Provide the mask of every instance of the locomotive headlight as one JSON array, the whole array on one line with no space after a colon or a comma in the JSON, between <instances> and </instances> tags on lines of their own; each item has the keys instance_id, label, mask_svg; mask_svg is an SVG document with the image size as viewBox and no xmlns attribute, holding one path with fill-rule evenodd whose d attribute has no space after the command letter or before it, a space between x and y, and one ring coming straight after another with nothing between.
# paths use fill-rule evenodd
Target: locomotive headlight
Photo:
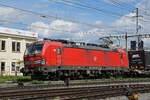
<instances>
[{"instance_id":1,"label":"locomotive headlight","mask_svg":"<svg viewBox=\"0 0 150 100\"><path fill-rule=\"evenodd\" d=\"M25 66L26 64L30 64L32 62L28 61L26 61L24 62Z\"/></svg>"},{"instance_id":2,"label":"locomotive headlight","mask_svg":"<svg viewBox=\"0 0 150 100\"><path fill-rule=\"evenodd\" d=\"M44 59L42 59L41 62L42 65L45 65L46 64L46 60Z\"/></svg>"},{"instance_id":3,"label":"locomotive headlight","mask_svg":"<svg viewBox=\"0 0 150 100\"><path fill-rule=\"evenodd\" d=\"M45 59L42 59L34 61L34 64L39 64L43 65L47 63L46 62Z\"/></svg>"},{"instance_id":4,"label":"locomotive headlight","mask_svg":"<svg viewBox=\"0 0 150 100\"><path fill-rule=\"evenodd\" d=\"M38 64L41 63L41 60L38 60L34 61L34 64Z\"/></svg>"}]
</instances>

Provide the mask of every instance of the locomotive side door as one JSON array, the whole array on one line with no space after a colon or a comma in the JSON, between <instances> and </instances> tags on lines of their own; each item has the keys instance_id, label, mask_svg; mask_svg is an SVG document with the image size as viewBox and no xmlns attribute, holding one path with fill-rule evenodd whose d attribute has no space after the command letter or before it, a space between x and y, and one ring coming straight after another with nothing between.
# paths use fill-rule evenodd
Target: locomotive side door
<instances>
[{"instance_id":1,"label":"locomotive side door","mask_svg":"<svg viewBox=\"0 0 150 100\"><path fill-rule=\"evenodd\" d=\"M50 60L51 65L61 65L62 60L61 55L61 48L60 47L52 46L51 47L51 55L50 53L51 62Z\"/></svg>"},{"instance_id":2,"label":"locomotive side door","mask_svg":"<svg viewBox=\"0 0 150 100\"><path fill-rule=\"evenodd\" d=\"M56 64L57 60L56 62L57 56L57 47L53 46L51 46L51 50L50 59L51 57L50 61L51 65L56 65L57 63Z\"/></svg>"},{"instance_id":3,"label":"locomotive side door","mask_svg":"<svg viewBox=\"0 0 150 100\"><path fill-rule=\"evenodd\" d=\"M62 63L62 51L60 47L57 47L57 51L56 54L57 52L56 57L56 63L57 65L61 65Z\"/></svg>"},{"instance_id":4,"label":"locomotive side door","mask_svg":"<svg viewBox=\"0 0 150 100\"><path fill-rule=\"evenodd\" d=\"M120 55L120 64L122 68L124 66L124 62L123 55L122 53L118 54Z\"/></svg>"}]
</instances>

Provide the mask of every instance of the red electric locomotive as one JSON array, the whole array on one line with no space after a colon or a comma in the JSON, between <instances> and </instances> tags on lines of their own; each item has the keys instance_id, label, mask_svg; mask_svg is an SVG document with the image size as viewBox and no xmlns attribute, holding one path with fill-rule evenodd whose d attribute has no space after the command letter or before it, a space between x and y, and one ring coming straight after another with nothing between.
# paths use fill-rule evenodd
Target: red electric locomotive
<instances>
[{"instance_id":1,"label":"red electric locomotive","mask_svg":"<svg viewBox=\"0 0 150 100\"><path fill-rule=\"evenodd\" d=\"M32 43L33 44L28 45L24 56L24 61L25 67L24 74L30 74L34 80L35 78L42 79L61 79L66 75L70 77L71 79L88 78L93 78L110 75L117 75L124 71L128 70L128 58L126 53L124 50L116 49L110 49L106 47L94 44L79 43L71 42L70 42L66 40L43 40L45 41L40 41Z\"/></svg>"}]
</instances>

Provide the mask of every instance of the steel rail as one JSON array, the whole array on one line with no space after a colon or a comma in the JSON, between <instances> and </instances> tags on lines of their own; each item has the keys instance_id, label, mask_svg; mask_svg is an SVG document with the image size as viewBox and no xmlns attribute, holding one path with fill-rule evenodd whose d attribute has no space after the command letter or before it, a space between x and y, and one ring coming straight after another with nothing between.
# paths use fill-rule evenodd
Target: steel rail
<instances>
[{"instance_id":1,"label":"steel rail","mask_svg":"<svg viewBox=\"0 0 150 100\"><path fill-rule=\"evenodd\" d=\"M6 99L4 100L11 99L15 99L19 98L19 100L21 100L21 97L24 100L30 100L32 97L32 99L47 98L52 98L59 97L64 98L69 96L70 97L75 100L79 99L80 98L86 98L99 97L100 94L100 97L105 97L105 95L109 95L112 96L112 94L116 94L118 93L122 94L123 90L124 87L128 87L132 88L136 91L140 91L144 92L146 90L147 92L150 91L150 85L142 84L135 84L133 85L120 85L104 86L88 87L84 87L70 88L54 89L38 89L22 91L16 91L12 92L14 91L9 92L11 91L5 92L0 92L0 99ZM67 99L69 100L69 98Z\"/></svg>"},{"instance_id":2,"label":"steel rail","mask_svg":"<svg viewBox=\"0 0 150 100\"><path fill-rule=\"evenodd\" d=\"M81 86L85 87L86 86L93 86L98 85L98 86L102 85L106 85L121 84L137 84L137 83L141 84L145 82L149 82L150 85L150 80L129 80L127 81L117 81L109 82L111 81L105 82L90 82L76 83L70 83L70 85L68 86L74 87ZM44 85L40 85L26 86L20 86L10 87L4 88L0 88L0 91L9 91L24 90L34 89L37 88L35 89L46 88L65 88L66 87L65 84L61 83L63 84L54 84Z\"/></svg>"}]
</instances>

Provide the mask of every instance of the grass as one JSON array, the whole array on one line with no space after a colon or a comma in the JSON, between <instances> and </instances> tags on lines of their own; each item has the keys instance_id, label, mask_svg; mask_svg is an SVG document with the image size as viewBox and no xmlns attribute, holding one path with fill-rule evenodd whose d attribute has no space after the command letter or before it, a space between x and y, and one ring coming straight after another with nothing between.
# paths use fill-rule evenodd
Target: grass
<instances>
[{"instance_id":1,"label":"grass","mask_svg":"<svg viewBox=\"0 0 150 100\"><path fill-rule=\"evenodd\" d=\"M77 83L88 82L86 83L91 82L101 82L110 81L114 81L129 80L150 80L150 78L126 78L120 77L114 78L116 77L111 77L109 78L96 79L92 79L80 80L72 80L69 82L73 83ZM44 84L44 81L35 80L31 80L31 77L29 76L2 76L4 77L0 76L0 83L3 83L7 81L17 82L20 81L32 81L29 83L34 84ZM63 81L56 81L58 82L54 81L50 81L46 84L56 84L63 83Z\"/></svg>"},{"instance_id":2,"label":"grass","mask_svg":"<svg viewBox=\"0 0 150 100\"><path fill-rule=\"evenodd\" d=\"M53 99L55 100L60 100L60 97L58 96Z\"/></svg>"},{"instance_id":3,"label":"grass","mask_svg":"<svg viewBox=\"0 0 150 100\"><path fill-rule=\"evenodd\" d=\"M32 80L31 83L34 84L44 84L44 81L38 80Z\"/></svg>"},{"instance_id":4,"label":"grass","mask_svg":"<svg viewBox=\"0 0 150 100\"><path fill-rule=\"evenodd\" d=\"M88 100L88 98L84 98L81 100Z\"/></svg>"},{"instance_id":5,"label":"grass","mask_svg":"<svg viewBox=\"0 0 150 100\"><path fill-rule=\"evenodd\" d=\"M116 77L111 77L109 78L96 79L92 79L80 80L72 80L69 82L74 83L79 83L88 82L86 83L91 82L108 82L108 81L110 82L113 81L111 82L116 81L125 81L130 80L128 81L132 80L130 81L135 80L150 80L150 78L126 78L120 77L114 78Z\"/></svg>"},{"instance_id":6,"label":"grass","mask_svg":"<svg viewBox=\"0 0 150 100\"><path fill-rule=\"evenodd\" d=\"M48 85L52 84L51 80L50 82L49 80Z\"/></svg>"},{"instance_id":7,"label":"grass","mask_svg":"<svg viewBox=\"0 0 150 100\"><path fill-rule=\"evenodd\" d=\"M31 77L29 76L0 76L0 83L3 83L7 81L17 82L20 81L31 81Z\"/></svg>"}]
</instances>

